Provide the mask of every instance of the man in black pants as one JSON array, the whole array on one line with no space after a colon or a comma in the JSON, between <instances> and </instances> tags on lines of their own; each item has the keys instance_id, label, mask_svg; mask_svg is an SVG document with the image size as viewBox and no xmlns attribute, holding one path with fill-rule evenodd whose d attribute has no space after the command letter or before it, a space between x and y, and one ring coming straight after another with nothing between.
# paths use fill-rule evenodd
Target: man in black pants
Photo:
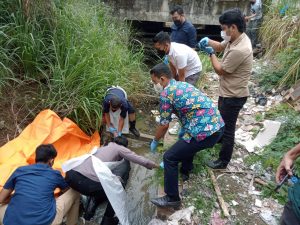
<instances>
[{"instance_id":1,"label":"man in black pants","mask_svg":"<svg viewBox=\"0 0 300 225\"><path fill-rule=\"evenodd\" d=\"M222 14L219 19L222 29L221 36L224 40L223 42L219 42L211 40L206 37L199 42L200 49L208 54L212 63L214 70L219 76L220 83L219 88L219 95L218 106L225 123L225 128L222 140L222 145L218 160L208 162L208 166L214 169L225 169L230 161L232 156L234 144L235 128L238 116L249 95L248 83L251 74L253 58L251 42L247 35L244 32L246 27L244 17L239 9L230 9ZM222 59L220 63L214 52L224 52Z\"/></svg>"},{"instance_id":2,"label":"man in black pants","mask_svg":"<svg viewBox=\"0 0 300 225\"><path fill-rule=\"evenodd\" d=\"M66 182L75 190L84 195L92 197L88 209L85 214L84 217L85 220L90 220L94 215L97 208L99 204L107 200L107 197L101 184L94 170L92 160L91 158L88 158L79 165L66 173ZM124 188L126 186L129 175L130 167L129 161L142 165L148 169L152 169L158 167L154 162L136 154L127 148L128 144L128 140L122 136L114 138L114 142L110 142L107 146L102 147L98 149L94 156L98 158L104 162L112 162L119 161L125 159L124 161L115 168L111 170L113 174L119 177ZM111 225L118 224L118 219L114 217L115 213L109 201L101 224L102 225Z\"/></svg>"}]
</instances>

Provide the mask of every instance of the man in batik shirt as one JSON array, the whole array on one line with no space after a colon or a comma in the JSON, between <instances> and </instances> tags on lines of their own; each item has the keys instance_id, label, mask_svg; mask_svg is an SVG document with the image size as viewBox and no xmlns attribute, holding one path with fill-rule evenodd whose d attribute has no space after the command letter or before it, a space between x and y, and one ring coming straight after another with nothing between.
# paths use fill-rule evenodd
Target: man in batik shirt
<instances>
[{"instance_id":1,"label":"man in batik shirt","mask_svg":"<svg viewBox=\"0 0 300 225\"><path fill-rule=\"evenodd\" d=\"M213 147L222 136L224 123L216 106L211 99L192 85L185 82L175 81L172 77L171 71L167 65L162 63L157 65L150 71L152 82L157 90L161 90L160 99L160 114L161 118L159 127L157 129L155 137L151 144L151 151L155 151L157 147L159 139L163 137L168 129L172 113L177 115L181 124L181 129L179 133L179 140L165 152L163 157L164 169L164 188L166 196L150 200L152 203L161 207L171 207L178 208L181 203L178 188L178 162L182 163L180 171L183 176L188 180L189 174L193 167L193 156L199 151L204 149Z\"/></svg>"}]
</instances>

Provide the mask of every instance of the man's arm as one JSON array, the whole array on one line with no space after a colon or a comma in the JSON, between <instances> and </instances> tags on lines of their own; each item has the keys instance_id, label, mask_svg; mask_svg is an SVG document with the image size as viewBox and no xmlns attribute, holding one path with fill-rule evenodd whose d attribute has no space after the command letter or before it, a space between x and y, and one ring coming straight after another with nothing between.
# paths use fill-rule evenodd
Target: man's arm
<instances>
[{"instance_id":1,"label":"man's arm","mask_svg":"<svg viewBox=\"0 0 300 225\"><path fill-rule=\"evenodd\" d=\"M169 61L170 69L172 73L174 79L176 79L177 71L176 67L174 66L170 60Z\"/></svg>"},{"instance_id":2,"label":"man's arm","mask_svg":"<svg viewBox=\"0 0 300 225\"><path fill-rule=\"evenodd\" d=\"M13 189L7 189L3 188L0 193L0 204L7 204L10 200L11 194L13 191Z\"/></svg>"},{"instance_id":3,"label":"man's arm","mask_svg":"<svg viewBox=\"0 0 300 225\"><path fill-rule=\"evenodd\" d=\"M158 168L159 166L154 162L142 156L138 155L134 152L123 146L118 146L118 149L117 149L121 158L123 158L134 163L136 163L145 167L148 169Z\"/></svg>"},{"instance_id":4,"label":"man's arm","mask_svg":"<svg viewBox=\"0 0 300 225\"><path fill-rule=\"evenodd\" d=\"M105 121L108 127L112 126L111 125L110 117L109 113L104 113Z\"/></svg>"},{"instance_id":5,"label":"man's arm","mask_svg":"<svg viewBox=\"0 0 300 225\"><path fill-rule=\"evenodd\" d=\"M185 68L181 68L183 69L178 69L178 81L180 81L184 82L185 80L185 72L186 72Z\"/></svg>"},{"instance_id":6,"label":"man's arm","mask_svg":"<svg viewBox=\"0 0 300 225\"><path fill-rule=\"evenodd\" d=\"M124 125L124 118L121 116L120 115L118 127L118 132L122 132Z\"/></svg>"},{"instance_id":7,"label":"man's arm","mask_svg":"<svg viewBox=\"0 0 300 225\"><path fill-rule=\"evenodd\" d=\"M216 73L220 76L228 75L228 73L222 69L221 63L218 60L218 59L215 54L212 54L210 57L211 62L214 69Z\"/></svg>"},{"instance_id":8,"label":"man's arm","mask_svg":"<svg viewBox=\"0 0 300 225\"><path fill-rule=\"evenodd\" d=\"M159 141L166 133L169 127L169 124L165 124L167 125L159 125L157 128L155 136L154 140L155 139L157 141Z\"/></svg>"},{"instance_id":9,"label":"man's arm","mask_svg":"<svg viewBox=\"0 0 300 225\"><path fill-rule=\"evenodd\" d=\"M195 49L197 44L197 33L195 27L192 25L189 29L187 33L189 46L193 49Z\"/></svg>"},{"instance_id":10,"label":"man's arm","mask_svg":"<svg viewBox=\"0 0 300 225\"><path fill-rule=\"evenodd\" d=\"M224 45L220 42L209 39L208 44L210 46L216 51L214 52L220 52L224 51L224 50L226 47L226 45Z\"/></svg>"},{"instance_id":11,"label":"man's arm","mask_svg":"<svg viewBox=\"0 0 300 225\"><path fill-rule=\"evenodd\" d=\"M294 162L300 155L300 143L297 145L285 154L280 164L277 169L276 176L276 182L279 183L283 178L286 174L290 174L288 175L292 176L292 169L291 169Z\"/></svg>"}]
</instances>

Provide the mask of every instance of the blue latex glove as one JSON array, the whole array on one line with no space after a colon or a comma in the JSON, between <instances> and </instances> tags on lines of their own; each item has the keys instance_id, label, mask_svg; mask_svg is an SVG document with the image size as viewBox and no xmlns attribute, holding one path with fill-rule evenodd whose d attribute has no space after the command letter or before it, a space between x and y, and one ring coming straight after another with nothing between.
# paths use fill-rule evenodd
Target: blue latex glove
<instances>
[{"instance_id":1,"label":"blue latex glove","mask_svg":"<svg viewBox=\"0 0 300 225\"><path fill-rule=\"evenodd\" d=\"M164 169L164 162L161 162L160 165L161 168Z\"/></svg>"},{"instance_id":2,"label":"blue latex glove","mask_svg":"<svg viewBox=\"0 0 300 225\"><path fill-rule=\"evenodd\" d=\"M211 54L215 53L213 48L211 47L204 47L206 48L201 48L201 50L208 54Z\"/></svg>"},{"instance_id":3,"label":"blue latex glove","mask_svg":"<svg viewBox=\"0 0 300 225\"><path fill-rule=\"evenodd\" d=\"M122 132L120 130L118 133L118 136L122 136Z\"/></svg>"},{"instance_id":4,"label":"blue latex glove","mask_svg":"<svg viewBox=\"0 0 300 225\"><path fill-rule=\"evenodd\" d=\"M109 132L113 134L117 131L116 128L112 127L109 127Z\"/></svg>"},{"instance_id":5,"label":"blue latex glove","mask_svg":"<svg viewBox=\"0 0 300 225\"><path fill-rule=\"evenodd\" d=\"M167 65L169 64L169 60L167 55L166 55L163 60L163 63Z\"/></svg>"},{"instance_id":6,"label":"blue latex glove","mask_svg":"<svg viewBox=\"0 0 300 225\"><path fill-rule=\"evenodd\" d=\"M150 149L152 153L155 153L158 145L158 141L157 141L153 139L150 145Z\"/></svg>"},{"instance_id":7,"label":"blue latex glove","mask_svg":"<svg viewBox=\"0 0 300 225\"><path fill-rule=\"evenodd\" d=\"M208 47L209 38L207 37L203 37L205 38L202 38L198 44L198 45L201 50L201 47Z\"/></svg>"}]
</instances>

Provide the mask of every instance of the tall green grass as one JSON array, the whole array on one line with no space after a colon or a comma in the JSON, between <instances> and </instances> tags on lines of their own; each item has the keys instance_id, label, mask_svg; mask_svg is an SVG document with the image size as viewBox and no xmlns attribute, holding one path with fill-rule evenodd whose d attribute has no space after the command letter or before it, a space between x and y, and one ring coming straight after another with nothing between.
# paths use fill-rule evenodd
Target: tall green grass
<instances>
[{"instance_id":1,"label":"tall green grass","mask_svg":"<svg viewBox=\"0 0 300 225\"><path fill-rule=\"evenodd\" d=\"M271 83L278 87L286 86L290 86L296 82L300 78L299 74L300 68L300 52L299 48L300 38L300 5L298 0L280 0L275 3L270 5L264 18L260 32L261 39L266 50L265 59L274 59L278 61L278 69L274 72L268 71L262 78L262 83L267 86ZM286 10L282 9L286 8Z\"/></svg>"},{"instance_id":2,"label":"tall green grass","mask_svg":"<svg viewBox=\"0 0 300 225\"><path fill-rule=\"evenodd\" d=\"M5 12L1 18L1 27L5 27L1 33L0 42L4 47L0 49L1 69L5 75L0 75L0 83L10 84L6 81L10 79L26 81L35 81L38 85L38 92L33 94L42 108L50 108L62 116L68 116L73 119L86 131L91 132L100 127L102 102L106 89L112 85L119 85L125 88L130 93L141 90L146 79L143 69L143 49L132 51L129 46L130 30L125 23L112 16L109 8L97 1L72 0L64 1L55 1L51 4L45 1L32 1L28 8L24 7L21 1L7 1L10 7L1 6L1 12Z\"/></svg>"}]
</instances>

